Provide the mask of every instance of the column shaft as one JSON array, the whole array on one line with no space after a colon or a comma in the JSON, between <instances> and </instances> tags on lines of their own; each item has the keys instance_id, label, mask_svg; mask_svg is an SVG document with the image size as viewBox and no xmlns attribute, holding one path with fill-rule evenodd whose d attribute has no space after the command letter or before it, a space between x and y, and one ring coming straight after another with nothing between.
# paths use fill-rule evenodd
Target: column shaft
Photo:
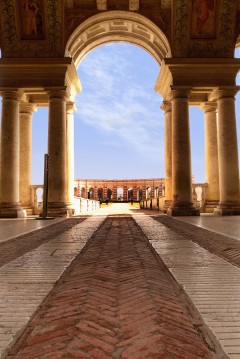
<instances>
[{"instance_id":1,"label":"column shaft","mask_svg":"<svg viewBox=\"0 0 240 359\"><path fill-rule=\"evenodd\" d=\"M206 192L205 212L212 213L217 206L219 201L219 179L218 156L217 129L217 122L216 111L217 105L214 103L204 103L201 107L204 111L204 117L205 139L205 181L208 186Z\"/></svg>"},{"instance_id":2,"label":"column shaft","mask_svg":"<svg viewBox=\"0 0 240 359\"><path fill-rule=\"evenodd\" d=\"M72 102L68 102L66 107L67 109L66 127L67 135L67 149L66 147L67 153L67 201L69 206L73 209L74 207L74 117L73 113L75 109L74 103Z\"/></svg>"},{"instance_id":3,"label":"column shaft","mask_svg":"<svg viewBox=\"0 0 240 359\"><path fill-rule=\"evenodd\" d=\"M67 196L67 180L66 169L67 171L66 163L67 159L66 152L66 96L66 92L63 90L53 89L49 91L49 117L48 140L49 168L49 179L48 202L48 211L50 215L57 216L63 216L68 215Z\"/></svg>"},{"instance_id":4,"label":"column shaft","mask_svg":"<svg viewBox=\"0 0 240 359\"><path fill-rule=\"evenodd\" d=\"M113 189L113 199L112 197L113 201L117 201L117 184L114 184Z\"/></svg>"},{"instance_id":5,"label":"column shaft","mask_svg":"<svg viewBox=\"0 0 240 359\"><path fill-rule=\"evenodd\" d=\"M123 201L127 201L128 199L128 189L126 185L124 186L123 187Z\"/></svg>"},{"instance_id":6,"label":"column shaft","mask_svg":"<svg viewBox=\"0 0 240 359\"><path fill-rule=\"evenodd\" d=\"M172 110L171 103L169 102L164 101L161 107L165 112L164 113L165 136L164 152L165 166L165 199L163 209L164 213L167 213L167 209L171 206L172 202Z\"/></svg>"},{"instance_id":7,"label":"column shaft","mask_svg":"<svg viewBox=\"0 0 240 359\"><path fill-rule=\"evenodd\" d=\"M19 105L22 94L19 90L12 91L4 91L1 93L2 97L2 112L1 133L0 180L0 217L18 217L24 215L19 203Z\"/></svg>"},{"instance_id":8,"label":"column shaft","mask_svg":"<svg viewBox=\"0 0 240 359\"><path fill-rule=\"evenodd\" d=\"M172 108L172 175L173 185L172 189L173 193L173 202L171 208L169 208L167 213L172 216L189 215L199 215L199 211L194 208L192 198L192 184L191 161L190 138L189 120L188 101L188 95L187 91L173 91Z\"/></svg>"},{"instance_id":9,"label":"column shaft","mask_svg":"<svg viewBox=\"0 0 240 359\"><path fill-rule=\"evenodd\" d=\"M235 100L234 96L236 92L219 90L217 104L218 102L218 146L219 168L220 203L215 213L226 215L240 214L240 203L239 180L238 150L237 141L236 121L235 110Z\"/></svg>"},{"instance_id":10,"label":"column shaft","mask_svg":"<svg viewBox=\"0 0 240 359\"><path fill-rule=\"evenodd\" d=\"M30 190L31 180L32 152L32 111L36 108L33 104L21 102L20 107L20 202L23 208L30 208L31 204L31 194Z\"/></svg>"}]
</instances>

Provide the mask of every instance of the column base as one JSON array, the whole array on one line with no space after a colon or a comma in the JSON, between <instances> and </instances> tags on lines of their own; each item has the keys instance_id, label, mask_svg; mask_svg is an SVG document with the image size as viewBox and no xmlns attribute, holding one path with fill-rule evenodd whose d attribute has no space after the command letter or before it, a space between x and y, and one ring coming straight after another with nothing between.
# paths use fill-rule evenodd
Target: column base
<instances>
[{"instance_id":1,"label":"column base","mask_svg":"<svg viewBox=\"0 0 240 359\"><path fill-rule=\"evenodd\" d=\"M50 217L69 217L73 215L73 209L69 208L67 203L57 202L49 202L48 205L48 211L47 215Z\"/></svg>"},{"instance_id":2,"label":"column base","mask_svg":"<svg viewBox=\"0 0 240 359\"><path fill-rule=\"evenodd\" d=\"M219 201L220 200L206 200L204 208L204 213L214 213L214 210L218 207Z\"/></svg>"},{"instance_id":3,"label":"column base","mask_svg":"<svg viewBox=\"0 0 240 359\"><path fill-rule=\"evenodd\" d=\"M70 216L74 216L76 211L76 210L75 206L73 202L67 202L67 207L69 211L69 213L72 215Z\"/></svg>"},{"instance_id":4,"label":"column base","mask_svg":"<svg viewBox=\"0 0 240 359\"><path fill-rule=\"evenodd\" d=\"M172 216L198 216L200 215L200 211L194 207L192 203L180 202L177 203L172 205L167 211L167 215Z\"/></svg>"},{"instance_id":5,"label":"column base","mask_svg":"<svg viewBox=\"0 0 240 359\"><path fill-rule=\"evenodd\" d=\"M34 214L34 209L30 203L24 203L20 202L21 206L24 211L26 211L28 217L29 216L30 216Z\"/></svg>"},{"instance_id":6,"label":"column base","mask_svg":"<svg viewBox=\"0 0 240 359\"><path fill-rule=\"evenodd\" d=\"M34 209L31 207L23 207L23 210L25 210L27 214L27 216L31 216L34 215Z\"/></svg>"},{"instance_id":7,"label":"column base","mask_svg":"<svg viewBox=\"0 0 240 359\"><path fill-rule=\"evenodd\" d=\"M164 211L162 212L166 214L168 210L171 206L172 204L172 200L165 200L163 206L162 211Z\"/></svg>"},{"instance_id":8,"label":"column base","mask_svg":"<svg viewBox=\"0 0 240 359\"><path fill-rule=\"evenodd\" d=\"M214 210L214 214L219 215L240 215L240 202L238 201L234 202L219 202L219 203L218 207Z\"/></svg>"},{"instance_id":9,"label":"column base","mask_svg":"<svg viewBox=\"0 0 240 359\"><path fill-rule=\"evenodd\" d=\"M19 204L17 203L0 203L0 218L22 218L27 216L27 214L25 210L21 208Z\"/></svg>"}]
</instances>

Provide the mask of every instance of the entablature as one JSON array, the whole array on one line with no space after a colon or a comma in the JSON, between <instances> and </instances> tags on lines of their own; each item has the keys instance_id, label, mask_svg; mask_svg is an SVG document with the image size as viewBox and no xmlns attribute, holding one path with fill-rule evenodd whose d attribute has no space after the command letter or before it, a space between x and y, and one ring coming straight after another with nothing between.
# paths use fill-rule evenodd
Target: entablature
<instances>
[{"instance_id":1,"label":"entablature","mask_svg":"<svg viewBox=\"0 0 240 359\"><path fill-rule=\"evenodd\" d=\"M48 88L62 87L66 88L66 92L68 93L69 99L73 101L77 93L81 92L81 84L76 70L71 58L67 57L62 58L38 59L13 59L0 59L0 71L1 75L0 80L0 86L1 90L8 89L12 87L22 89L30 102L36 103L45 106L48 104L48 97L45 89Z\"/></svg>"},{"instance_id":2,"label":"entablature","mask_svg":"<svg viewBox=\"0 0 240 359\"><path fill-rule=\"evenodd\" d=\"M172 97L172 90L178 88L187 88L189 92L189 103L198 105L200 103L208 100L208 96L212 92L214 88L223 86L227 87L236 86L236 76L240 69L240 59L226 59L222 58L212 59L204 59L196 58L192 59L188 58L166 58L163 62L156 82L155 89L156 92L161 94L165 100L170 100Z\"/></svg>"}]
</instances>

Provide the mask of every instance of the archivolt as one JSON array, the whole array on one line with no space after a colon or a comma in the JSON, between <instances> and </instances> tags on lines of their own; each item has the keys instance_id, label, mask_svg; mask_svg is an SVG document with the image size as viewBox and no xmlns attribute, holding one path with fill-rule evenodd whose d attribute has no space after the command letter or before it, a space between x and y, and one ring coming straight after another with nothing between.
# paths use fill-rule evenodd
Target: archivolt
<instances>
[{"instance_id":1,"label":"archivolt","mask_svg":"<svg viewBox=\"0 0 240 359\"><path fill-rule=\"evenodd\" d=\"M73 58L76 68L82 59L93 49L98 46L111 42L125 42L140 46L153 56L160 65L163 59L163 58L171 56L170 46L166 37L158 27L148 19L141 15L132 12L116 11L109 11L93 16L84 22L73 32L68 41L66 47L65 56L69 56Z\"/></svg>"}]
</instances>

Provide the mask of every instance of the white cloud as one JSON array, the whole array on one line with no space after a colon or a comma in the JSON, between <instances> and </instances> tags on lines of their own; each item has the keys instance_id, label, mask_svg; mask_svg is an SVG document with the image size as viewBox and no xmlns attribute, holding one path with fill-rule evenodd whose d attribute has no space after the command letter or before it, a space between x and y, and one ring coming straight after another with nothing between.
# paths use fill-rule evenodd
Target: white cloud
<instances>
[{"instance_id":1,"label":"white cloud","mask_svg":"<svg viewBox=\"0 0 240 359\"><path fill-rule=\"evenodd\" d=\"M155 94L153 88L155 83L152 83L152 89L146 78L146 74L141 74L141 68L136 69L136 65L131 57L132 53L127 46L119 47L108 45L101 51L98 50L97 57L92 52L88 58L85 58L79 67L80 78L83 84L83 93L78 96L76 103L78 109L76 119L84 122L100 131L104 131L110 134L113 138L121 140L122 145L127 146L131 146L136 151L146 155L150 155L158 149L163 149L163 114L160 108L161 99L160 95ZM119 141L114 141L110 138L108 144L118 146ZM142 84L136 82L136 76L142 77Z\"/></svg>"}]
</instances>

